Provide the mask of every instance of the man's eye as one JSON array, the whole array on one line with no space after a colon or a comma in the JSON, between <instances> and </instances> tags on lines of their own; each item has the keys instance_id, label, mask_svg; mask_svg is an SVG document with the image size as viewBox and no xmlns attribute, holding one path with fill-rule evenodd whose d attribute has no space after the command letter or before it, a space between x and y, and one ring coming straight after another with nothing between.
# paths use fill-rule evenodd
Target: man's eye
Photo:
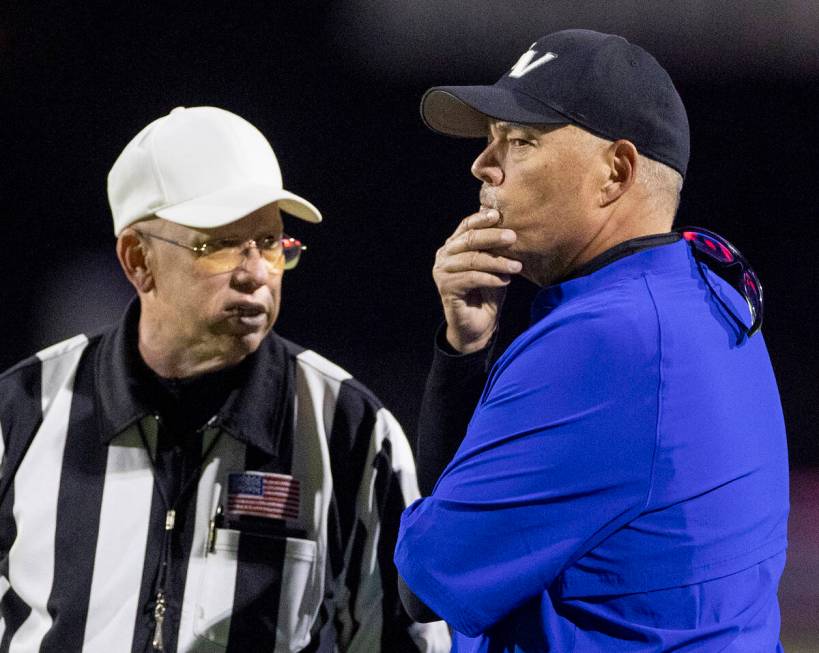
<instances>
[{"instance_id":1,"label":"man's eye","mask_svg":"<svg viewBox=\"0 0 819 653\"><path fill-rule=\"evenodd\" d=\"M530 145L530 142L522 138L509 138L508 140L510 144L514 147L524 147Z\"/></svg>"},{"instance_id":2,"label":"man's eye","mask_svg":"<svg viewBox=\"0 0 819 653\"><path fill-rule=\"evenodd\" d=\"M210 254L221 251L226 249L237 248L241 246L241 242L235 239L218 239L220 240L208 241L202 245L202 249L205 254Z\"/></svg>"}]
</instances>

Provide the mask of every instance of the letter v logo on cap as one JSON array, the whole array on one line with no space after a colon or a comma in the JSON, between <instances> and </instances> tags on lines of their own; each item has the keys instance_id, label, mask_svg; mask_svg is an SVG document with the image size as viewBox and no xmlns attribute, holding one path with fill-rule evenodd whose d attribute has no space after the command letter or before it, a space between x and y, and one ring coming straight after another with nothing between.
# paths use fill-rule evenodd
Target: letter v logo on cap
<instances>
[{"instance_id":1,"label":"letter v logo on cap","mask_svg":"<svg viewBox=\"0 0 819 653\"><path fill-rule=\"evenodd\" d=\"M509 76L515 78L519 78L538 67L558 57L558 55L552 52L548 52L534 61L531 60L538 53L531 49L536 44L533 44L528 51L524 53L510 71Z\"/></svg>"}]
</instances>

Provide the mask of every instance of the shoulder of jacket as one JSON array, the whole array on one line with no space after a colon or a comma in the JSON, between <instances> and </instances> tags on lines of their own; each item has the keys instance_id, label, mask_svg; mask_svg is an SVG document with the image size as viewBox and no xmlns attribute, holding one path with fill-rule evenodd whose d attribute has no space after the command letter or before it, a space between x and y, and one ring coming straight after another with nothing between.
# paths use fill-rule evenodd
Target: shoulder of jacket
<instances>
[{"instance_id":1,"label":"shoulder of jacket","mask_svg":"<svg viewBox=\"0 0 819 653\"><path fill-rule=\"evenodd\" d=\"M79 349L83 349L89 344L90 340L88 336L84 334L80 334L50 346L38 352L35 357L43 362L70 355Z\"/></svg>"},{"instance_id":2,"label":"shoulder of jacket","mask_svg":"<svg viewBox=\"0 0 819 653\"><path fill-rule=\"evenodd\" d=\"M360 402L369 405L375 413L385 407L375 393L353 376L350 372L314 351L277 336L283 342L295 365L303 373L325 384L339 385L343 384L346 391L344 395L345 403L351 400L355 403Z\"/></svg>"},{"instance_id":3,"label":"shoulder of jacket","mask_svg":"<svg viewBox=\"0 0 819 653\"><path fill-rule=\"evenodd\" d=\"M304 349L294 357L297 365L329 380L339 383L353 379L353 376L346 370L312 350L308 349Z\"/></svg>"},{"instance_id":4,"label":"shoulder of jacket","mask_svg":"<svg viewBox=\"0 0 819 653\"><path fill-rule=\"evenodd\" d=\"M80 349L84 349L93 338L90 338L84 334L79 334L63 341L54 344L39 351L35 354L24 359L0 374L0 382L11 380L25 373L33 367L42 365L43 363L59 359L70 355Z\"/></svg>"},{"instance_id":5,"label":"shoulder of jacket","mask_svg":"<svg viewBox=\"0 0 819 653\"><path fill-rule=\"evenodd\" d=\"M291 341L277 334L273 334L273 337L282 343L288 355L297 366L308 372L333 382L340 383L353 378L349 372L316 352Z\"/></svg>"}]
</instances>

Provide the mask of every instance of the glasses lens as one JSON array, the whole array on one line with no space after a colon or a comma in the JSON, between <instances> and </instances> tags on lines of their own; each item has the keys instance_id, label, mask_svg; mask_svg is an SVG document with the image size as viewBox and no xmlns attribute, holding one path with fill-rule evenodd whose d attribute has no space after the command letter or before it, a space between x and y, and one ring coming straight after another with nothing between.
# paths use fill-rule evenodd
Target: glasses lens
<instances>
[{"instance_id":1,"label":"glasses lens","mask_svg":"<svg viewBox=\"0 0 819 653\"><path fill-rule=\"evenodd\" d=\"M762 321L763 302L761 285L753 270L748 267L743 274L742 282L745 293L744 293L752 314L753 323L750 331L751 335L760 329Z\"/></svg>"},{"instance_id":2,"label":"glasses lens","mask_svg":"<svg viewBox=\"0 0 819 653\"><path fill-rule=\"evenodd\" d=\"M249 252L249 248L238 246L220 248L203 255L196 260L198 264L207 274L220 274L232 271L243 266ZM259 253L271 272L279 272L285 268L285 259L281 246L259 249Z\"/></svg>"},{"instance_id":3,"label":"glasses lens","mask_svg":"<svg viewBox=\"0 0 819 653\"><path fill-rule=\"evenodd\" d=\"M683 236L686 240L705 253L719 261L727 264L732 263L736 260L735 256L726 244L715 238L707 234L693 231L684 231Z\"/></svg>"},{"instance_id":4,"label":"glasses lens","mask_svg":"<svg viewBox=\"0 0 819 653\"><path fill-rule=\"evenodd\" d=\"M241 266L244 259L244 255L239 247L224 247L207 253L197 259L197 263L208 273L217 274L231 271L236 268Z\"/></svg>"},{"instance_id":5,"label":"glasses lens","mask_svg":"<svg viewBox=\"0 0 819 653\"><path fill-rule=\"evenodd\" d=\"M285 256L280 246L272 249L264 249L260 250L260 254L267 264L271 271L277 272L283 270L285 267Z\"/></svg>"},{"instance_id":6,"label":"glasses lens","mask_svg":"<svg viewBox=\"0 0 819 653\"><path fill-rule=\"evenodd\" d=\"M279 272L292 269L298 264L301 254L306 248L299 240L285 235L281 239L271 243L264 241L260 244L256 244L256 248L271 272ZM233 271L243 265L250 248L244 243L240 245L222 246L212 249L197 259L199 265L209 274L218 274Z\"/></svg>"},{"instance_id":7,"label":"glasses lens","mask_svg":"<svg viewBox=\"0 0 819 653\"><path fill-rule=\"evenodd\" d=\"M763 310L762 287L755 273L743 255L732 245L720 236L716 234L700 228L680 230L683 238L691 244L696 250L705 254L709 260L716 262L722 269L720 275L725 277L744 297L751 313L752 323L749 329L749 336L755 333L761 328Z\"/></svg>"},{"instance_id":8,"label":"glasses lens","mask_svg":"<svg viewBox=\"0 0 819 653\"><path fill-rule=\"evenodd\" d=\"M307 248L298 239L284 235L281 242L284 259L284 269L290 270L296 267L300 259L302 252Z\"/></svg>"}]
</instances>

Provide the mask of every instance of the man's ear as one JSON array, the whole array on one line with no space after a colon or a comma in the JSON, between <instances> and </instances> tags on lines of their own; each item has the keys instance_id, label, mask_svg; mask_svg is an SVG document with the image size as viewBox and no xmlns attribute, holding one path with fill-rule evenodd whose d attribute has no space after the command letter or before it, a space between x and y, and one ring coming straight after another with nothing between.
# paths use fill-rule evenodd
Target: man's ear
<instances>
[{"instance_id":1,"label":"man's ear","mask_svg":"<svg viewBox=\"0 0 819 653\"><path fill-rule=\"evenodd\" d=\"M615 201L632 187L636 180L638 161L638 153L636 147L630 141L621 139L613 142L607 150L606 157L609 173L607 178L601 188L600 197L600 207L605 206Z\"/></svg>"},{"instance_id":2,"label":"man's ear","mask_svg":"<svg viewBox=\"0 0 819 653\"><path fill-rule=\"evenodd\" d=\"M118 236L116 248L117 257L126 276L139 294L149 293L155 286L154 279L146 246L139 234L133 228L127 228Z\"/></svg>"}]
</instances>

